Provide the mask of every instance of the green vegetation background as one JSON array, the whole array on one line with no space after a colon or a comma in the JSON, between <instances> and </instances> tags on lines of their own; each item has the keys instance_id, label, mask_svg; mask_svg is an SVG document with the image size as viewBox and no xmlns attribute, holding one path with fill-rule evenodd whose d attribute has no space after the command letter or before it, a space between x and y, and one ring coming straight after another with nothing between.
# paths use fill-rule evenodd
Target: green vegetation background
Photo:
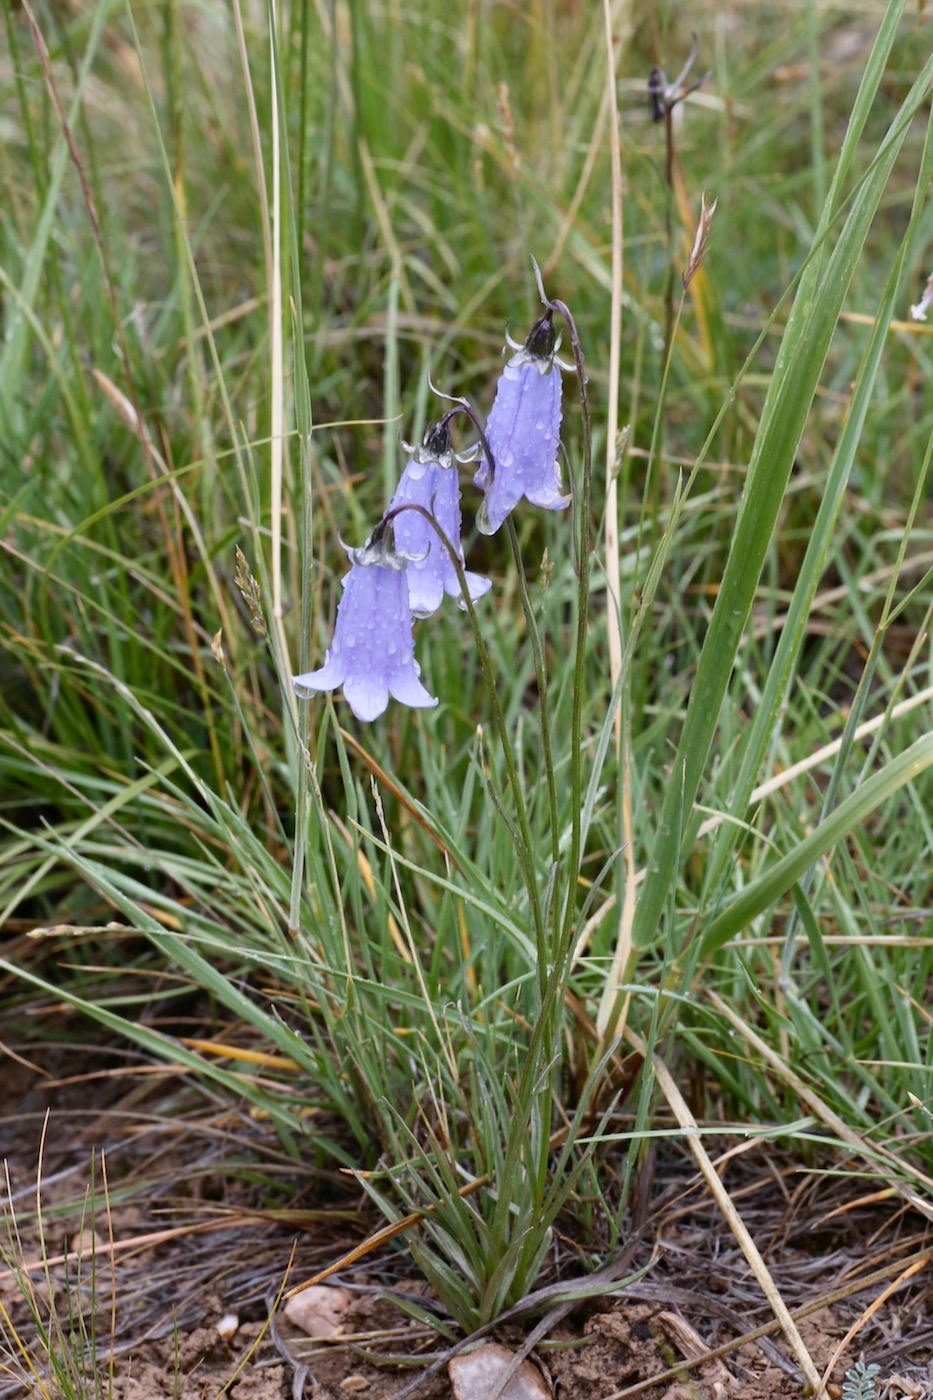
<instances>
[{"instance_id":1,"label":"green vegetation background","mask_svg":"<svg viewBox=\"0 0 933 1400\"><path fill-rule=\"evenodd\" d=\"M217 4L30 9L5 2L0 273L4 338L0 359L0 925L5 929L3 994L37 1035L60 1038L95 1020L271 1116L289 1152L382 1171L373 1191L388 1216L431 1203L446 1208L418 1257L463 1323L493 1314L536 1276L557 1211L573 1211L585 1250L600 1258L622 1237L636 1150L608 1172L605 1153L671 1130L670 1107L633 1047L645 1040L676 1073L699 1120L843 1146L850 1164L930 1198L932 1081L930 740L931 332L907 319L931 269L928 23L903 7L607 7L617 81L611 83L602 5L302 2L281 11ZM539 969L515 841L499 810L512 800L466 618L452 608L417 629L418 654L438 711L356 726L340 698L295 709L287 676L324 658L346 561L338 540L361 544L393 490L409 442L435 413L427 380L489 411L506 325L520 339L539 311L529 255L575 315L586 357L594 442L593 561L584 670L571 665L576 587L570 518L527 510L517 517L521 556L545 642L559 822L551 832L531 647L514 564L502 540L473 537L467 559L496 585L479 609L534 833L535 875L547 899L552 839L569 849L574 687L582 698L585 839L579 869L562 875L575 935L546 1062L571 1133L521 1096ZM664 128L649 121L645 84L656 61L678 71L695 29L706 83L676 114L673 190L665 178ZM467 1204L459 1188L510 1165L517 1102L535 1148L501 1203ZM687 293L669 302L669 270L685 264L704 190L717 200L709 256ZM564 440L575 482L583 459L578 389L566 379ZM618 613L605 580L609 481L618 491ZM623 215L613 208L613 104L617 104ZM610 633L624 645L614 699ZM184 1042L199 1017L213 1049ZM621 356L613 413L613 327ZM477 503L464 476L467 525Z\"/></svg>"}]
</instances>

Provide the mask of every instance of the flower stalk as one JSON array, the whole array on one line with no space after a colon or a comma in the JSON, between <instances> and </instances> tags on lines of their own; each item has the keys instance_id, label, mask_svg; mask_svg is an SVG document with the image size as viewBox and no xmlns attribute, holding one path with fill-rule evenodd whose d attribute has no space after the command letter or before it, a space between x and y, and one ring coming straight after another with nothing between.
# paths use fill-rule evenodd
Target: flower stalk
<instances>
[{"instance_id":1,"label":"flower stalk","mask_svg":"<svg viewBox=\"0 0 933 1400\"><path fill-rule=\"evenodd\" d=\"M504 366L486 425L467 402L458 399L416 448L408 448L408 462L385 512L362 549L347 549L351 567L345 579L334 634L322 666L292 678L299 696L339 687L356 718L369 723L385 712L390 697L423 709L438 703L423 683L414 652L414 620L431 615L449 595L467 612L512 798L490 785L490 795L513 841L533 932L534 968L529 987L528 1038L521 1046L515 1079L497 1103L501 1152L496 1168L497 1190L488 1229L490 1290L500 1268L515 1280L531 1278L539 1269L553 1214L549 1207L550 1154L563 1030L563 997L575 939L582 845L583 752L582 742L591 532L592 442L582 350L573 317L564 302L548 300L535 264L544 312ZM493 663L476 608L491 581L467 570L461 540L460 488L456 464L470 459L452 452L449 422L464 412L477 431L480 464L473 481L484 493L476 524L489 535L506 525L537 682L542 758L547 790L549 838L547 874L536 850L516 752L502 705ZM572 502L573 566L577 580L570 749L572 837L562 857L545 643L531 596L512 512L522 499L547 510L563 510ZM577 373L584 425L583 475L567 495L560 480L561 376L565 369ZM560 363L554 319L561 316L573 351L573 366ZM498 1310L498 1291L480 1303ZM518 1200L524 1201L519 1219L513 1214ZM540 1222L530 1230L518 1220ZM494 1283L508 1293L512 1283Z\"/></svg>"}]
</instances>

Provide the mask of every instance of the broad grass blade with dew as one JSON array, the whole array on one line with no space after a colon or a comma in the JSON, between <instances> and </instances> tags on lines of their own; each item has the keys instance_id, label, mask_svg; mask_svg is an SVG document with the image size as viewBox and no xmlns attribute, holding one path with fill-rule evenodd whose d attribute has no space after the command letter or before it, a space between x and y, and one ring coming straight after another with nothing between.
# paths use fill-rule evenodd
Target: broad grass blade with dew
<instances>
[{"instance_id":1,"label":"broad grass blade with dew","mask_svg":"<svg viewBox=\"0 0 933 1400\"><path fill-rule=\"evenodd\" d=\"M707 957L764 912L794 885L811 866L906 784L912 782L933 763L933 734L927 734L883 768L872 774L791 851L751 884L708 924L702 934L699 945L701 957Z\"/></svg>"},{"instance_id":2,"label":"broad grass blade with dew","mask_svg":"<svg viewBox=\"0 0 933 1400\"><path fill-rule=\"evenodd\" d=\"M914 204L901 246L874 315L869 340L852 387L851 400L832 459L820 503L781 632L743 748L739 771L730 794L728 814L743 821L768 747L775 736L806 633L807 621L827 560L838 514L843 502L876 386L905 267L909 267L919 232L917 219L923 207L923 196L933 175L933 143L928 125L926 148L917 181ZM734 846L734 834L725 823L715 840L704 876L707 901L714 897Z\"/></svg>"},{"instance_id":3,"label":"broad grass blade with dew","mask_svg":"<svg viewBox=\"0 0 933 1400\"><path fill-rule=\"evenodd\" d=\"M848 286L863 249L865 238L911 123L927 97L933 72L933 58L926 63L854 193L843 199L843 187L878 90L905 6L903 2L889 7L871 55L854 108L832 186L786 328L757 433L727 564L700 656L672 772L649 857L633 925L633 951L625 981L630 983L643 950L655 941L678 877L681 861L689 855L693 806L707 762L718 720L801 437ZM617 1017L624 1000L620 992L607 1034L617 1034Z\"/></svg>"}]
</instances>

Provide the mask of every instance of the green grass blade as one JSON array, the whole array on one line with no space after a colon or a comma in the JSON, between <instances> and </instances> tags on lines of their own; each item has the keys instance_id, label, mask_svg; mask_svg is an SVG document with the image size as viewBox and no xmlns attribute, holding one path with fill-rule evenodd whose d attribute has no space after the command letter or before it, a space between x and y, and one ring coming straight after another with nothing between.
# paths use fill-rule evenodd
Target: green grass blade
<instances>
[{"instance_id":1,"label":"green grass blade","mask_svg":"<svg viewBox=\"0 0 933 1400\"><path fill-rule=\"evenodd\" d=\"M927 93L933 72L931 57L902 106L866 178L851 201L851 208L815 287L803 282L793 307L759 426L729 557L699 661L673 769L679 780L668 785L633 926L635 954L653 940L675 881L684 833L708 758L723 703L801 437L847 289L863 249L865 239L910 124Z\"/></svg>"},{"instance_id":2,"label":"green grass blade","mask_svg":"<svg viewBox=\"0 0 933 1400\"><path fill-rule=\"evenodd\" d=\"M707 957L764 912L799 880L812 865L842 840L903 785L914 780L933 763L933 733L928 733L869 778L834 810L819 827L751 884L708 925L701 940L701 956Z\"/></svg>"},{"instance_id":3,"label":"green grass blade","mask_svg":"<svg viewBox=\"0 0 933 1400\"><path fill-rule=\"evenodd\" d=\"M744 746L740 769L730 797L729 813L743 819L766 751L779 719L805 635L806 624L832 541L835 524L852 472L879 376L905 266L909 264L917 234L917 219L921 206L919 192L926 188L933 171L933 145L928 127L925 157L917 183L918 194L905 237L875 313L874 322L853 388L851 402L832 460L814 524L780 636ZM718 836L706 874L707 890L714 890L734 846L734 836L725 826Z\"/></svg>"}]
</instances>

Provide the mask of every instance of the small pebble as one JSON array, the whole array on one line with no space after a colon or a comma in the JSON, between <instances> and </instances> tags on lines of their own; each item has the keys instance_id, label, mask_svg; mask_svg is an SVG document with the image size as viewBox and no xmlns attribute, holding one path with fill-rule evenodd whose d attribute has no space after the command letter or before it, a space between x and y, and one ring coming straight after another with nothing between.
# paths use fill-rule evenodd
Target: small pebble
<instances>
[{"instance_id":1,"label":"small pebble","mask_svg":"<svg viewBox=\"0 0 933 1400\"><path fill-rule=\"evenodd\" d=\"M452 1359L447 1367L453 1390L454 1400L487 1400L513 1360L516 1353L501 1344L489 1342L476 1350ZM501 1400L552 1400L552 1391L536 1367L525 1359L503 1393Z\"/></svg>"},{"instance_id":2,"label":"small pebble","mask_svg":"<svg viewBox=\"0 0 933 1400\"><path fill-rule=\"evenodd\" d=\"M347 1290L337 1286L315 1285L301 1291L286 1302L284 1316L295 1326L314 1338L336 1337L344 1333L344 1316L353 1299L353 1295Z\"/></svg>"},{"instance_id":3,"label":"small pebble","mask_svg":"<svg viewBox=\"0 0 933 1400\"><path fill-rule=\"evenodd\" d=\"M224 1314L217 1324L217 1332L222 1341L229 1343L235 1335L239 1327L239 1319L237 1314L231 1311Z\"/></svg>"}]
</instances>

